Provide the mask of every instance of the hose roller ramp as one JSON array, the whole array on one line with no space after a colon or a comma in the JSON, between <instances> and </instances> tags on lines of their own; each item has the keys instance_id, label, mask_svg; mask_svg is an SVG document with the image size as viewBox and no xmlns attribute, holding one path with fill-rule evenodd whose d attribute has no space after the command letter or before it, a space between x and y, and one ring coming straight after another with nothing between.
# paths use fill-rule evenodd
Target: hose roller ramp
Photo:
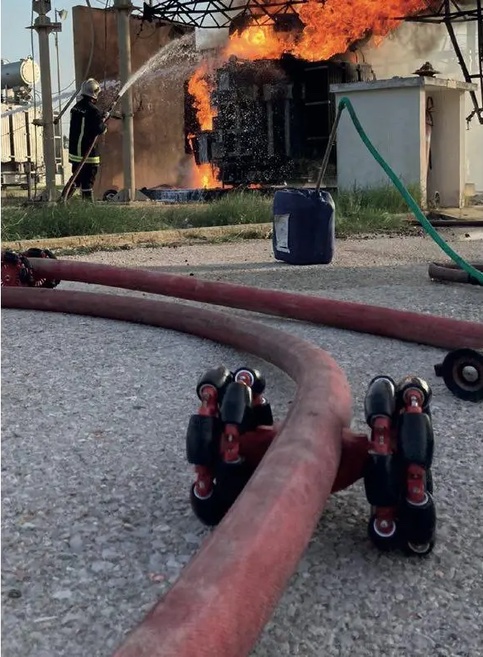
<instances>
[{"instance_id":1,"label":"hose roller ramp","mask_svg":"<svg viewBox=\"0 0 483 657\"><path fill-rule=\"evenodd\" d=\"M249 653L272 612L309 541L331 492L351 483L361 476L361 454L365 448L349 430L351 418L351 395L347 379L338 365L324 350L296 337L245 318L177 303L126 296L16 286L2 289L2 307L78 314L159 326L216 341L265 359L286 372L297 384L297 396L275 439L237 501L186 568L166 596L159 601L116 652L114 657L245 657ZM483 324L455 320L276 291L211 282L141 270L32 258L31 263L36 277L77 281L166 295L281 316L349 330L373 333L448 349L483 347Z\"/></svg>"}]
</instances>

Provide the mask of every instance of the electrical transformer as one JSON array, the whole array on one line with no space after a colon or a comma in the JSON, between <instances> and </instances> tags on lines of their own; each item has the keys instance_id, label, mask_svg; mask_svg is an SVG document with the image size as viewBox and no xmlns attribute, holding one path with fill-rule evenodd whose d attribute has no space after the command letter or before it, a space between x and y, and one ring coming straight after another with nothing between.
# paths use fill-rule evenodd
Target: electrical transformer
<instances>
[{"instance_id":1,"label":"electrical transformer","mask_svg":"<svg viewBox=\"0 0 483 657\"><path fill-rule=\"evenodd\" d=\"M370 65L337 60L309 62L287 55L278 60L245 61L232 56L229 61L215 72L211 103L214 114L212 130L201 130L194 109L194 99L186 89L185 124L187 152L192 152L198 165L209 163L218 170L218 178L223 185L274 185L286 183L308 183L312 181L326 149L331 128L335 115L334 97L330 92L330 84L372 80L374 76ZM336 156L333 148L330 161L333 170L336 165Z\"/></svg>"}]
</instances>

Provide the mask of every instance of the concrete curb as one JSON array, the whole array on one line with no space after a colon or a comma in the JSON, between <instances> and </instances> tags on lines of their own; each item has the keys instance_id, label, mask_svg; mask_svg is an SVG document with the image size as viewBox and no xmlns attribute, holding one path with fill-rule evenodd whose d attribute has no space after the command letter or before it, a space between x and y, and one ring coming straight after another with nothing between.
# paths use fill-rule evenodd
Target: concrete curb
<instances>
[{"instance_id":1,"label":"concrete curb","mask_svg":"<svg viewBox=\"0 0 483 657\"><path fill-rule=\"evenodd\" d=\"M272 226L269 222L259 224L249 224L180 229L142 232L131 232L127 233L75 236L59 238L38 238L40 239L2 242L2 248L23 251L33 247L47 248L53 250L57 249L100 248L104 247L115 248L121 248L127 246L163 246L177 244L186 244L223 238L237 237L249 233L255 238L267 238Z\"/></svg>"}]
</instances>

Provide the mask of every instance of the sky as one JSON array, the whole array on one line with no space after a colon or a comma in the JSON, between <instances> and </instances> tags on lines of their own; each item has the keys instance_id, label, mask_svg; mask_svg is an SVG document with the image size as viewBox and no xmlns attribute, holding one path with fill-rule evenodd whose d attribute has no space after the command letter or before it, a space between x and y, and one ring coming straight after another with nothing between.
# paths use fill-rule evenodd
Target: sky
<instances>
[{"instance_id":1,"label":"sky","mask_svg":"<svg viewBox=\"0 0 483 657\"><path fill-rule=\"evenodd\" d=\"M31 31L25 28L31 24L32 8L32 0L1 0L1 57L13 62L32 54L31 37ZM58 36L61 79L61 89L66 91L74 91L75 85L72 19L72 7L85 4L85 0L52 0L49 16L54 23L55 19L55 11L66 10L68 14L66 20L62 22L63 28ZM50 38L51 49L50 47L52 83L54 94L57 94L57 77L56 54L54 44L54 34ZM38 36L35 31L33 35L34 47L34 58L39 64L38 51ZM106 0L91 0L92 8L103 8L106 4ZM134 0L133 4L137 7L142 7L142 0ZM112 0L108 4L112 6Z\"/></svg>"},{"instance_id":2,"label":"sky","mask_svg":"<svg viewBox=\"0 0 483 657\"><path fill-rule=\"evenodd\" d=\"M1 57L12 62L28 56L32 54L31 36L34 42L34 59L39 64L38 49L38 36L36 32L31 35L31 31L25 28L31 24L31 12L32 4L31 0L2 0L1 5ZM61 78L61 89L69 86L69 90L74 90L74 65L72 19L72 7L82 3L77 0L53 0L52 9L49 16L55 22L55 14L54 9L60 10L64 9L68 11L67 19L63 23L63 30L58 34ZM54 35L51 35L50 40L51 47L50 52L53 90L57 91L57 77L56 58L54 44ZM94 1L92 6L101 6Z\"/></svg>"}]
</instances>

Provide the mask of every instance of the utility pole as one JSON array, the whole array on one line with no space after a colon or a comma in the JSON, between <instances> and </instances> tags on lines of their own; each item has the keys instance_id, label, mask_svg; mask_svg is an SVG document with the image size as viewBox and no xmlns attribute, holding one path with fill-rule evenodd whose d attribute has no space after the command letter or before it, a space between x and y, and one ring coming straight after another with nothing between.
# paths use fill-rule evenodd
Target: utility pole
<instances>
[{"instance_id":1,"label":"utility pole","mask_svg":"<svg viewBox=\"0 0 483 657\"><path fill-rule=\"evenodd\" d=\"M35 122L43 128L43 145L46 180L45 200L52 201L56 199L56 170L52 94L49 37L50 33L61 30L61 23L53 23L47 15L51 10L51 0L32 0L33 11L38 15L30 29L34 29L38 33L39 45L39 62L41 73L42 119Z\"/></svg>"},{"instance_id":2,"label":"utility pole","mask_svg":"<svg viewBox=\"0 0 483 657\"><path fill-rule=\"evenodd\" d=\"M58 35L61 30L55 30L55 37L56 62L57 72L57 82L58 104L58 116L60 116L62 110L61 91L61 74L59 50L59 42ZM64 187L65 184L65 173L64 160L62 156L63 150L63 146L61 142L60 146L61 162L61 182ZM59 10L55 9L55 14L56 22L65 20L67 17L67 10ZM62 140L62 123L60 123L60 134Z\"/></svg>"},{"instance_id":3,"label":"utility pole","mask_svg":"<svg viewBox=\"0 0 483 657\"><path fill-rule=\"evenodd\" d=\"M132 89L129 88L124 94L121 99L122 121L123 166L124 186L123 192L124 200L129 202L135 199L134 145ZM114 0L114 7L117 11L117 19L120 77L121 89L131 77L131 51L130 28L130 14L133 8L131 0Z\"/></svg>"}]
</instances>

